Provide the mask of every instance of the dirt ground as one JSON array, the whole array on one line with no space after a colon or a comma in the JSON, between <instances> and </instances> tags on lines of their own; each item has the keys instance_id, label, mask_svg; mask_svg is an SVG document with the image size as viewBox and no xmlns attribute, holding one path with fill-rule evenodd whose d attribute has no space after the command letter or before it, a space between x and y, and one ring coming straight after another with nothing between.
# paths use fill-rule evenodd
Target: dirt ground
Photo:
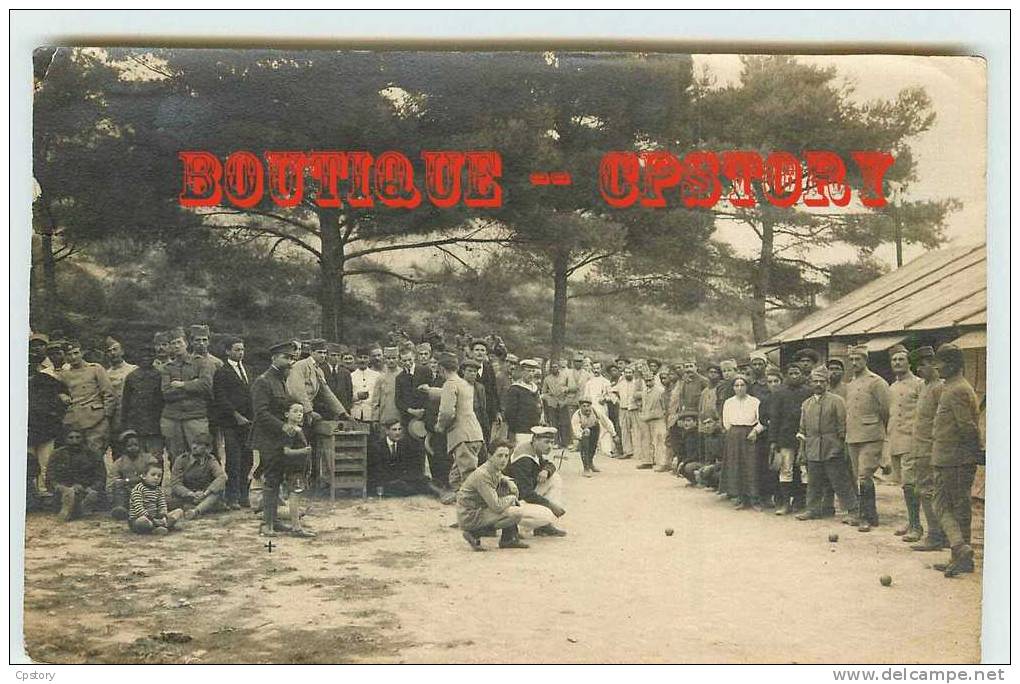
<instances>
[{"instance_id":1,"label":"dirt ground","mask_svg":"<svg viewBox=\"0 0 1020 684\"><path fill-rule=\"evenodd\" d=\"M708 491L688 488L670 475L635 470L631 461L602 461L602 474L583 480L575 453L564 464L568 513L561 523L568 537L531 539L531 550L496 550L496 539L484 539L488 553L473 553L451 524L455 509L424 498L317 503L308 519L317 539L277 538L269 553L249 511L215 515L161 539L128 534L125 524L100 516L60 525L52 515L30 514L26 527L25 638L29 656L40 662L222 663L475 662L933 662L979 662L981 572L950 580L929 568L946 554L913 553L891 532L903 519L898 487L879 486L882 526L865 535L833 520L802 522L755 512L737 512ZM891 588L878 583L884 573L894 578ZM984 522L976 510L975 531Z\"/></svg>"}]
</instances>

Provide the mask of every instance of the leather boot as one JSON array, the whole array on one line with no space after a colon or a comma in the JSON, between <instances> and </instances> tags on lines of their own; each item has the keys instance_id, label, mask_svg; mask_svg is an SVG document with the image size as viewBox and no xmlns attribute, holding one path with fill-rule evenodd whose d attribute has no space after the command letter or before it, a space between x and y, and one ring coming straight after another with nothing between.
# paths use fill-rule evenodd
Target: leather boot
<instances>
[{"instance_id":1,"label":"leather boot","mask_svg":"<svg viewBox=\"0 0 1020 684\"><path fill-rule=\"evenodd\" d=\"M908 523L908 529L902 540L909 543L917 542L923 537L924 532L920 519L920 502L916 492L916 488L912 485L904 485L904 497L907 505Z\"/></svg>"},{"instance_id":2,"label":"leather boot","mask_svg":"<svg viewBox=\"0 0 1020 684\"><path fill-rule=\"evenodd\" d=\"M944 576L948 578L963 573L970 573L974 572L974 552L972 548L969 544L964 543L956 547L952 551L952 557L949 563L943 568Z\"/></svg>"},{"instance_id":3,"label":"leather boot","mask_svg":"<svg viewBox=\"0 0 1020 684\"><path fill-rule=\"evenodd\" d=\"M872 521L877 516L872 513L872 509L874 505L875 489L873 481L861 481L859 486L860 492L859 499L858 532L869 532L873 525Z\"/></svg>"},{"instance_id":4,"label":"leather boot","mask_svg":"<svg viewBox=\"0 0 1020 684\"><path fill-rule=\"evenodd\" d=\"M790 511L790 483L784 482L779 482L778 485L777 504L777 508L775 511L775 515L780 516L787 515Z\"/></svg>"},{"instance_id":5,"label":"leather boot","mask_svg":"<svg viewBox=\"0 0 1020 684\"><path fill-rule=\"evenodd\" d=\"M502 549L526 549L530 546L519 539L519 531L517 526L513 525L502 530L499 546Z\"/></svg>"},{"instance_id":6,"label":"leather boot","mask_svg":"<svg viewBox=\"0 0 1020 684\"><path fill-rule=\"evenodd\" d=\"M921 544L913 545L911 548L916 551L934 551L946 548L948 544L942 531L936 514L931 496L918 496L920 505L923 511L925 520L927 527L927 536Z\"/></svg>"}]
</instances>

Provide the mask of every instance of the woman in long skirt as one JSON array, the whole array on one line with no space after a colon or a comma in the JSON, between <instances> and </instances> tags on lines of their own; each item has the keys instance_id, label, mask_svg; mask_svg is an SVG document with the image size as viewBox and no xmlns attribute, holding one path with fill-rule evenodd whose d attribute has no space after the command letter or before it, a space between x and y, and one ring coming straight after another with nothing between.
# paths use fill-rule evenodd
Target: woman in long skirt
<instances>
[{"instance_id":1,"label":"woman in long skirt","mask_svg":"<svg viewBox=\"0 0 1020 684\"><path fill-rule=\"evenodd\" d=\"M723 406L722 422L725 433L725 454L727 482L726 489L730 496L738 498L737 509L754 508L761 511L759 496L759 470L755 444L762 429L758 421L759 400L747 393L748 387L746 378L740 376L735 379L733 384L734 396L727 399Z\"/></svg>"}]
</instances>

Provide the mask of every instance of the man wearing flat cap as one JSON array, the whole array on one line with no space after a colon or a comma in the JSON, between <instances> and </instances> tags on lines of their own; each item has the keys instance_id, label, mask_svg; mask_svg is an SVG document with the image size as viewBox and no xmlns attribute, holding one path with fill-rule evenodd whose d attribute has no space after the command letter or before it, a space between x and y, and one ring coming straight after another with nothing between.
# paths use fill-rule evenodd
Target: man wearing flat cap
<instances>
[{"instance_id":1,"label":"man wearing flat cap","mask_svg":"<svg viewBox=\"0 0 1020 684\"><path fill-rule=\"evenodd\" d=\"M974 552L970 545L971 537L971 490L982 449L978 420L978 401L973 388L963 375L964 365L963 352L954 344L942 344L936 352L935 363L940 375L944 378L944 384L936 411L933 427L932 464L934 468L934 505L943 531L951 548L951 557L948 563L932 566L943 571L946 577L974 571Z\"/></svg>"},{"instance_id":2,"label":"man wearing flat cap","mask_svg":"<svg viewBox=\"0 0 1020 684\"><path fill-rule=\"evenodd\" d=\"M579 400L579 408L573 414L571 418L572 437L577 440L583 468L583 476L587 477L594 473L601 472L594 464L594 459L598 451L598 446L602 435L608 434L615 440L616 435L614 427L606 414L595 409L591 398L583 397Z\"/></svg>"},{"instance_id":3,"label":"man wearing flat cap","mask_svg":"<svg viewBox=\"0 0 1020 684\"><path fill-rule=\"evenodd\" d=\"M452 489L457 491L468 475L478 467L479 457L484 445L481 426L475 414L474 397L475 391L474 386L458 374L459 364L457 355L442 351L437 357L439 374L443 381L442 388L437 389L422 385L419 389L439 397L439 409L435 425L436 432L445 434L448 454L452 462L449 471L449 482Z\"/></svg>"},{"instance_id":4,"label":"man wearing flat cap","mask_svg":"<svg viewBox=\"0 0 1020 684\"><path fill-rule=\"evenodd\" d=\"M474 412L483 433L483 446L479 454L479 465L486 460L488 454L487 447L491 433L487 433L485 427L488 420L488 399L486 389L479 376L479 372L482 363L470 356L466 356L461 364L460 369L460 375L466 382L471 383L474 391L473 402Z\"/></svg>"},{"instance_id":5,"label":"man wearing flat cap","mask_svg":"<svg viewBox=\"0 0 1020 684\"><path fill-rule=\"evenodd\" d=\"M326 366L327 344L323 339L309 340L308 348L310 352L309 356L294 363L291 367L286 380L288 393L303 406L306 418L310 422L323 419L334 420L348 415L347 409L331 390L326 379L324 368Z\"/></svg>"},{"instance_id":6,"label":"man wearing flat cap","mask_svg":"<svg viewBox=\"0 0 1020 684\"><path fill-rule=\"evenodd\" d=\"M935 350L930 346L923 346L913 351L912 357L918 374L923 381L919 391L912 436L913 448L912 458L915 482L915 490L925 517L926 536L921 542L912 546L912 550L924 552L938 551L948 546L947 542L934 507L934 472L931 461L933 442L933 432L935 416L944 384L935 365Z\"/></svg>"},{"instance_id":7,"label":"man wearing flat cap","mask_svg":"<svg viewBox=\"0 0 1020 684\"><path fill-rule=\"evenodd\" d=\"M800 443L798 460L806 462L808 473L807 509L796 516L798 520L809 520L824 517L827 489L835 491L841 503L850 513L850 520L858 505L856 488L845 464L846 408L842 398L828 390L829 383L827 370L822 366L811 371L810 382L812 394L802 403L797 437Z\"/></svg>"},{"instance_id":8,"label":"man wearing flat cap","mask_svg":"<svg viewBox=\"0 0 1020 684\"><path fill-rule=\"evenodd\" d=\"M920 520L920 504L915 491L916 482L912 456L914 421L919 392L923 381L911 372L908 351L903 345L897 344L889 350L891 367L896 379L889 387L890 411L886 444L892 467L893 479L901 483L907 515L907 525L895 531L896 536L902 536L906 542L917 542L923 535Z\"/></svg>"},{"instance_id":9,"label":"man wearing flat cap","mask_svg":"<svg viewBox=\"0 0 1020 684\"><path fill-rule=\"evenodd\" d=\"M557 519L567 513L562 504L563 482L553 463L546 458L550 452L557 433L555 428L548 426L535 426L530 430L531 436L530 441L517 445L512 453L507 470L508 475L513 479L519 492L520 500L548 508ZM535 529L536 536L565 536L564 532L550 525Z\"/></svg>"},{"instance_id":10,"label":"man wearing flat cap","mask_svg":"<svg viewBox=\"0 0 1020 684\"><path fill-rule=\"evenodd\" d=\"M831 357L826 361L826 366L829 376L829 391L837 395L846 401L846 383L844 382L845 366L844 362L840 358Z\"/></svg>"},{"instance_id":11,"label":"man wearing flat cap","mask_svg":"<svg viewBox=\"0 0 1020 684\"><path fill-rule=\"evenodd\" d=\"M879 523L874 475L882 465L885 438L889 415L889 390L887 382L868 368L868 349L866 345L856 345L847 350L850 369L846 403L847 415L846 441L853 468L857 475L859 492L858 531L867 532Z\"/></svg>"},{"instance_id":12,"label":"man wearing flat cap","mask_svg":"<svg viewBox=\"0 0 1020 684\"><path fill-rule=\"evenodd\" d=\"M802 374L804 378L809 378L812 370L820 365L821 361L821 356L817 351L811 348L805 348L795 352L793 361L801 367Z\"/></svg>"}]
</instances>

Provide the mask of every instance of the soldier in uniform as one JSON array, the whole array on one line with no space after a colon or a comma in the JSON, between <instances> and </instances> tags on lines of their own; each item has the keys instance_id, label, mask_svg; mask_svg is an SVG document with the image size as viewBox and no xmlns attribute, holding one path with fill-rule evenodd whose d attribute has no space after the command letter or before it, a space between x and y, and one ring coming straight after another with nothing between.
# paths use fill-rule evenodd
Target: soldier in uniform
<instances>
[{"instance_id":1,"label":"soldier in uniform","mask_svg":"<svg viewBox=\"0 0 1020 684\"><path fill-rule=\"evenodd\" d=\"M161 387L164 402L160 420L160 424L171 465L180 454L190 452L193 439L200 434L209 434L208 403L212 396L214 365L196 358L188 352L183 329L177 328L170 332L170 347L172 359L160 369Z\"/></svg>"},{"instance_id":2,"label":"soldier in uniform","mask_svg":"<svg viewBox=\"0 0 1020 684\"><path fill-rule=\"evenodd\" d=\"M286 379L292 365L298 356L297 346L291 341L270 346L271 366L252 383L251 390L253 413L253 422L251 436L251 446L258 454L258 464L253 475L264 479L263 494L263 521L260 527L260 535L274 536L280 527L277 521L277 512L279 489L283 476L283 449L301 428L287 422L284 417L289 408L295 401L288 393Z\"/></svg>"},{"instance_id":3,"label":"soldier in uniform","mask_svg":"<svg viewBox=\"0 0 1020 684\"><path fill-rule=\"evenodd\" d=\"M910 371L908 350L901 345L896 345L890 351L891 366L896 379L890 387L890 413L887 437L887 446L895 479L901 483L907 514L907 525L894 531L896 535L904 537L904 541L915 542L921 539L923 532L920 522L920 506L915 489L916 479L912 449L914 421L919 391L923 381Z\"/></svg>"},{"instance_id":4,"label":"soldier in uniform","mask_svg":"<svg viewBox=\"0 0 1020 684\"><path fill-rule=\"evenodd\" d=\"M106 353L110 363L106 370L114 395L115 401L114 412L110 422L113 434L118 434L125 428L122 424L122 403L124 384L126 377L139 367L127 362L124 357L123 343L112 337L108 336L105 341L107 349Z\"/></svg>"},{"instance_id":5,"label":"soldier in uniform","mask_svg":"<svg viewBox=\"0 0 1020 684\"><path fill-rule=\"evenodd\" d=\"M922 378L923 382L920 388L916 409L913 433L913 450L912 459L915 483L915 492L924 513L927 535L922 542L911 547L915 551L937 551L948 547L934 508L934 472L931 465L932 435L935 415L943 385L935 365L935 350L929 346L923 346L913 351L913 358L918 375Z\"/></svg>"},{"instance_id":6,"label":"soldier in uniform","mask_svg":"<svg viewBox=\"0 0 1020 684\"><path fill-rule=\"evenodd\" d=\"M104 368L100 364L86 362L82 355L81 345L76 342L68 342L66 358L69 367L58 372L58 379L64 383L71 400L64 417L63 422L66 427L75 429L82 433L86 443L92 444L99 453L104 453L108 442L110 420L114 415L116 401L111 383Z\"/></svg>"},{"instance_id":7,"label":"soldier in uniform","mask_svg":"<svg viewBox=\"0 0 1020 684\"><path fill-rule=\"evenodd\" d=\"M847 389L847 419L846 442L853 468L857 475L859 492L858 531L867 532L879 522L876 503L875 474L882 464L883 450L889 416L889 391L887 382L868 368L868 348L864 345L850 347L848 354L850 371Z\"/></svg>"},{"instance_id":8,"label":"soldier in uniform","mask_svg":"<svg viewBox=\"0 0 1020 684\"><path fill-rule=\"evenodd\" d=\"M935 510L951 549L951 557L948 563L933 566L948 577L974 571L974 552L970 545L971 537L971 492L981 445L978 424L978 402L973 388L963 376L964 360L962 351L953 344L943 344L936 353L935 364L945 381L938 404L933 425L932 461L935 489L934 500Z\"/></svg>"}]
</instances>

